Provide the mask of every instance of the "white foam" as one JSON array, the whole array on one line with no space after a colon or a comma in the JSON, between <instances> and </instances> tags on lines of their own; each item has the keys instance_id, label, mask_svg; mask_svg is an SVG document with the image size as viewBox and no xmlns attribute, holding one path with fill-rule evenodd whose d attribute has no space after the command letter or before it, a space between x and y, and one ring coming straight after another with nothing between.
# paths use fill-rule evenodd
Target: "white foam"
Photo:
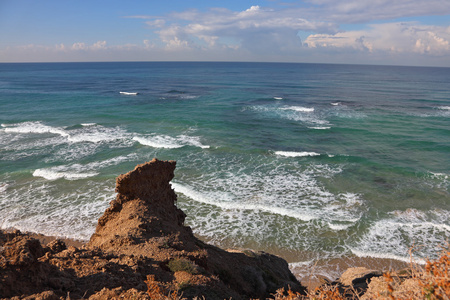
<instances>
[{"instance_id":1,"label":"white foam","mask_svg":"<svg viewBox=\"0 0 450 300\"><path fill-rule=\"evenodd\" d=\"M98 173L76 173L64 171L58 171L57 167L50 169L38 169L33 172L33 176L36 177L42 177L48 180L55 180L63 178L63 179L70 180L77 180L92 177L98 175Z\"/></svg>"},{"instance_id":2,"label":"white foam","mask_svg":"<svg viewBox=\"0 0 450 300\"><path fill-rule=\"evenodd\" d=\"M350 193L334 195L320 187L315 179L315 176L329 176L338 170L331 170L326 167L317 166L296 174L287 174L278 170L255 172L251 174L228 174L208 179L204 178L191 184L172 183L175 190L198 202L213 205L224 210L247 210L265 212L295 218L306 222L317 219L332 223L340 222L351 226L359 220L363 209L362 202L359 195Z\"/></svg>"},{"instance_id":3,"label":"white foam","mask_svg":"<svg viewBox=\"0 0 450 300\"><path fill-rule=\"evenodd\" d=\"M293 269L306 266L310 266L310 265L314 264L315 261L313 260L309 260L307 261L293 262L288 264L290 269L292 270Z\"/></svg>"},{"instance_id":4,"label":"white foam","mask_svg":"<svg viewBox=\"0 0 450 300\"><path fill-rule=\"evenodd\" d=\"M152 147L157 148L166 148L170 149L179 148L183 147L184 145L177 143L177 140L169 136L161 135L157 136L149 137L140 137L136 136L132 139L143 145Z\"/></svg>"},{"instance_id":5,"label":"white foam","mask_svg":"<svg viewBox=\"0 0 450 300\"><path fill-rule=\"evenodd\" d=\"M432 174L436 176L442 176L446 178L448 177L448 175L444 173L440 173L430 172Z\"/></svg>"},{"instance_id":6,"label":"white foam","mask_svg":"<svg viewBox=\"0 0 450 300\"><path fill-rule=\"evenodd\" d=\"M354 254L359 257L368 257L384 259L389 259L401 261L409 263L412 262L420 264L426 264L426 260L425 260L421 258L415 258L411 257L403 256L387 253L368 251L361 251L356 249L350 248L353 254Z\"/></svg>"},{"instance_id":7,"label":"white foam","mask_svg":"<svg viewBox=\"0 0 450 300\"><path fill-rule=\"evenodd\" d=\"M76 182L42 181L36 180L25 183L19 183L8 189L7 193L0 193L0 220L0 227L5 228L12 227L24 231L29 231L54 236L71 238L83 240L88 240L93 233L98 219L107 207L109 202L114 198L114 180L100 181L92 181L88 179L80 186Z\"/></svg>"},{"instance_id":8,"label":"white foam","mask_svg":"<svg viewBox=\"0 0 450 300\"><path fill-rule=\"evenodd\" d=\"M83 179L96 176L100 173L96 172L101 169L112 165L116 165L129 160L137 158L135 154L130 154L126 156L120 156L103 161L92 162L88 164L84 165L78 164L64 165L47 168L38 169L33 172L33 177L41 177L50 180L64 179L69 180L76 180Z\"/></svg>"},{"instance_id":9,"label":"white foam","mask_svg":"<svg viewBox=\"0 0 450 300\"><path fill-rule=\"evenodd\" d=\"M439 106L438 109L443 110L450 110L450 106Z\"/></svg>"},{"instance_id":10,"label":"white foam","mask_svg":"<svg viewBox=\"0 0 450 300\"><path fill-rule=\"evenodd\" d=\"M87 157L93 155L99 151L101 144L97 143L72 143L64 147L57 147L53 154L45 159L44 158L44 162L49 164L56 163L60 163L61 161L69 163L70 162L75 162Z\"/></svg>"},{"instance_id":11,"label":"white foam","mask_svg":"<svg viewBox=\"0 0 450 300\"><path fill-rule=\"evenodd\" d=\"M309 127L307 128L318 130L326 130L331 129L331 127L325 126L317 126L313 127Z\"/></svg>"},{"instance_id":12,"label":"white foam","mask_svg":"<svg viewBox=\"0 0 450 300\"><path fill-rule=\"evenodd\" d=\"M172 137L165 135L151 135L149 136L134 136L133 139L143 145L150 146L156 148L166 148L170 149L179 148L186 146L193 146L201 148L207 149L211 147L208 145L203 145L200 141L200 137L184 135L180 135L176 137Z\"/></svg>"},{"instance_id":13,"label":"white foam","mask_svg":"<svg viewBox=\"0 0 450 300\"><path fill-rule=\"evenodd\" d=\"M325 120L321 113L315 113L315 109L306 107L296 106L281 107L275 104L270 105L252 106L243 108L243 110L249 109L262 114L267 117L272 118L280 118L290 120L292 121L305 123L308 126L317 126L315 125L325 126L329 125L329 121Z\"/></svg>"},{"instance_id":14,"label":"white foam","mask_svg":"<svg viewBox=\"0 0 450 300\"><path fill-rule=\"evenodd\" d=\"M329 228L335 231L339 231L346 230L352 226L354 225L354 223L346 224L334 224L329 222L327 223L329 227Z\"/></svg>"},{"instance_id":15,"label":"white foam","mask_svg":"<svg viewBox=\"0 0 450 300\"><path fill-rule=\"evenodd\" d=\"M280 108L283 110L292 110L298 112L314 112L315 109L313 108L297 106L287 106L289 107Z\"/></svg>"},{"instance_id":16,"label":"white foam","mask_svg":"<svg viewBox=\"0 0 450 300\"><path fill-rule=\"evenodd\" d=\"M177 138L179 141L187 145L190 145L198 147L203 149L207 149L211 147L208 145L204 145L200 142L200 138L195 136L179 135Z\"/></svg>"},{"instance_id":17,"label":"white foam","mask_svg":"<svg viewBox=\"0 0 450 300\"><path fill-rule=\"evenodd\" d=\"M64 137L68 137L70 135L63 129L58 127L54 127L42 124L41 122L23 122L25 123L11 124L8 125L2 124L5 132L31 134L40 134L49 133L56 134L60 135Z\"/></svg>"},{"instance_id":18,"label":"white foam","mask_svg":"<svg viewBox=\"0 0 450 300\"><path fill-rule=\"evenodd\" d=\"M450 227L448 224L448 219L450 211L441 210L423 211L415 209L408 209L404 211L394 211L389 214L387 218L379 220L372 224L366 233L361 236L360 240L356 246L352 246L352 251L358 255L366 255L396 259L405 261L410 260L403 257L410 251L410 247L414 247L413 252L415 259L423 259L432 255L435 255L436 247L440 245L445 245L446 241L450 238Z\"/></svg>"},{"instance_id":19,"label":"white foam","mask_svg":"<svg viewBox=\"0 0 450 300\"><path fill-rule=\"evenodd\" d=\"M68 137L68 141L75 143L89 142L92 143L111 142L119 140L125 141L129 138L129 134L124 130L119 127L110 128L97 125L93 125L89 126L85 126L80 129L71 131Z\"/></svg>"},{"instance_id":20,"label":"white foam","mask_svg":"<svg viewBox=\"0 0 450 300\"><path fill-rule=\"evenodd\" d=\"M98 125L94 123L90 123L80 124L84 127L78 129L66 130L60 127L54 127L45 125L38 121L39 122L27 122L3 126L5 132L27 134L41 134L50 133L59 135L64 138L69 142L74 143L90 142L90 143L113 142L120 140L125 144L129 138L129 135L126 131L119 127L109 128Z\"/></svg>"},{"instance_id":21,"label":"white foam","mask_svg":"<svg viewBox=\"0 0 450 300\"><path fill-rule=\"evenodd\" d=\"M120 91L119 93L123 95L137 95L140 93L136 92L128 92Z\"/></svg>"},{"instance_id":22,"label":"white foam","mask_svg":"<svg viewBox=\"0 0 450 300\"><path fill-rule=\"evenodd\" d=\"M331 106L338 106L342 104L339 102L333 102L329 104L333 105Z\"/></svg>"},{"instance_id":23,"label":"white foam","mask_svg":"<svg viewBox=\"0 0 450 300\"><path fill-rule=\"evenodd\" d=\"M331 231L326 223L355 225L358 221L367 208L357 194L353 194L354 198L341 194L333 194L326 190L317 178L330 178L343 170L339 166L320 164L306 164L301 161L278 158L268 160L262 156L244 164L239 157L232 157L225 162L219 159L201 161L201 164L214 165L212 174L204 173L197 177L178 178L173 184L179 200L177 205L187 213L187 224L199 235L218 245L229 247L256 244L262 248L275 246L288 249L315 249L325 234ZM308 239L300 238L308 235Z\"/></svg>"},{"instance_id":24,"label":"white foam","mask_svg":"<svg viewBox=\"0 0 450 300\"><path fill-rule=\"evenodd\" d=\"M273 99L278 100L283 100L283 98L281 97L273 97Z\"/></svg>"},{"instance_id":25,"label":"white foam","mask_svg":"<svg viewBox=\"0 0 450 300\"><path fill-rule=\"evenodd\" d=\"M180 99L194 99L198 98L198 96L192 95L180 95Z\"/></svg>"},{"instance_id":26,"label":"white foam","mask_svg":"<svg viewBox=\"0 0 450 300\"><path fill-rule=\"evenodd\" d=\"M279 207L247 203L240 203L235 200L237 199L226 200L232 198L234 198L228 194L224 193L218 198L215 197L213 198L199 192L195 191L192 187L172 182L172 186L176 192L181 193L195 201L202 203L216 206L226 210L240 210L261 211L290 217L298 219L304 221L310 221L317 218L313 216L296 212L290 209ZM219 200L212 200L217 199Z\"/></svg>"},{"instance_id":27,"label":"white foam","mask_svg":"<svg viewBox=\"0 0 450 300\"><path fill-rule=\"evenodd\" d=\"M315 152L300 152L282 151L275 151L275 154L280 156L291 157L303 157L312 156L310 157L316 156L320 156L320 154Z\"/></svg>"},{"instance_id":28,"label":"white foam","mask_svg":"<svg viewBox=\"0 0 450 300\"><path fill-rule=\"evenodd\" d=\"M0 193L2 193L6 191L9 185L6 183L0 183Z\"/></svg>"}]
</instances>

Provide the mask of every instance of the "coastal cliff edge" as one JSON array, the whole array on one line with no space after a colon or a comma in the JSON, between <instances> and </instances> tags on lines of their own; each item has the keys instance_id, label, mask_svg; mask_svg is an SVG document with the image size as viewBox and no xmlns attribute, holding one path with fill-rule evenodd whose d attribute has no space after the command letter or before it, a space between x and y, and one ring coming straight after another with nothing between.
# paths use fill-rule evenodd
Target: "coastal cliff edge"
<instances>
[{"instance_id":1,"label":"coastal cliff edge","mask_svg":"<svg viewBox=\"0 0 450 300\"><path fill-rule=\"evenodd\" d=\"M37 299L58 299L69 296L73 299L115 299L124 298L151 299L151 289L177 293L188 299L202 296L206 299L266 299L282 287L303 294L307 291L289 270L287 262L281 258L264 252L246 251L227 251L205 243L195 237L190 227L184 225L186 214L175 206L177 197L170 184L177 162L154 160L137 166L133 170L116 178L116 197L100 218L95 232L88 243L79 248L66 246L61 240L56 240L44 246L37 240L17 231L0 233L0 298Z\"/></svg>"}]
</instances>

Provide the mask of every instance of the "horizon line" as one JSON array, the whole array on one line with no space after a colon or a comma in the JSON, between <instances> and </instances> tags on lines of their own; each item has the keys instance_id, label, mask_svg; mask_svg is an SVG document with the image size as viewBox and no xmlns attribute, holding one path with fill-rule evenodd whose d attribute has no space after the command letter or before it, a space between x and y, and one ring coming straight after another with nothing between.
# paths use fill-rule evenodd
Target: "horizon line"
<instances>
[{"instance_id":1,"label":"horizon line","mask_svg":"<svg viewBox=\"0 0 450 300\"><path fill-rule=\"evenodd\" d=\"M131 60L121 60L115 61L110 61L30 61L4 62L0 61L0 64L74 64L81 63L79 64L88 63L242 63L275 64L300 64L333 65L363 66L397 67L405 67L428 68L450 68L450 66L441 66L423 65L385 64L377 64L343 63L319 62L296 62L274 61L217 61L213 60L209 61L181 60L157 60L153 61Z\"/></svg>"}]
</instances>

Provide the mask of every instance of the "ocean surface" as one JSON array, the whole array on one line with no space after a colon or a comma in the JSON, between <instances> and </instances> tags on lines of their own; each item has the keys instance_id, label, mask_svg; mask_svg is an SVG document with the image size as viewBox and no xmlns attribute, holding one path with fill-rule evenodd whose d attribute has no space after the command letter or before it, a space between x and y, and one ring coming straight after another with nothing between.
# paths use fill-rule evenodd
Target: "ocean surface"
<instances>
[{"instance_id":1,"label":"ocean surface","mask_svg":"<svg viewBox=\"0 0 450 300\"><path fill-rule=\"evenodd\" d=\"M313 266L317 260L369 257L409 261L411 246L415 261L433 258L450 237L450 68L437 68L317 64L135 62L129 63L72 63L0 64L0 227L87 240L94 231L98 219L114 198L115 177L133 169L135 165L155 158L178 161L172 185L178 196L178 206L187 213L187 223L200 238L224 248L248 248L275 253L286 258L293 269Z\"/></svg>"}]
</instances>

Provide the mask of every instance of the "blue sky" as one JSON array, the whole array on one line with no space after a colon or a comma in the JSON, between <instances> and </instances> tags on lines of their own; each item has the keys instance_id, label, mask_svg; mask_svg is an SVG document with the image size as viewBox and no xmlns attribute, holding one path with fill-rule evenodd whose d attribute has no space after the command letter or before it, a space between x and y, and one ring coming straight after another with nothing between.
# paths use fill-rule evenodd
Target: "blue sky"
<instances>
[{"instance_id":1,"label":"blue sky","mask_svg":"<svg viewBox=\"0 0 450 300\"><path fill-rule=\"evenodd\" d=\"M211 0L207 1L95 0L84 1L60 0L0 0L0 62L93 61L256 61L377 64L450 66L450 0L323 0L285 1Z\"/></svg>"}]
</instances>

